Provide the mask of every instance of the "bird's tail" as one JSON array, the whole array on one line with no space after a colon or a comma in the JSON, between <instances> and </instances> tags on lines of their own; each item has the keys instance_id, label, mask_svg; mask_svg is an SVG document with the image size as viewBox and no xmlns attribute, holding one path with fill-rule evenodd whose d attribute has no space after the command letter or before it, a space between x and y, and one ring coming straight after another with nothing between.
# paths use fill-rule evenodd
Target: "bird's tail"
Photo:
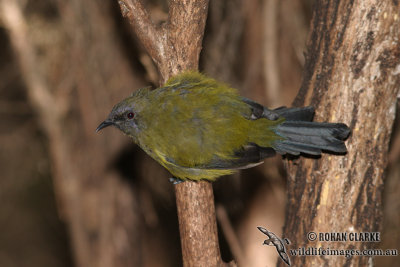
<instances>
[{"instance_id":1,"label":"bird's tail","mask_svg":"<svg viewBox=\"0 0 400 267\"><path fill-rule=\"evenodd\" d=\"M282 139L275 141L272 146L277 153L284 154L298 155L302 153L314 155L320 155L322 151L337 153L346 153L347 151L344 141L350 134L350 130L347 125L340 123L329 123L311 122L313 116L314 110L312 107L307 107L303 108L283 108L275 110L278 114L286 118L286 121L276 126L274 130Z\"/></svg>"}]
</instances>

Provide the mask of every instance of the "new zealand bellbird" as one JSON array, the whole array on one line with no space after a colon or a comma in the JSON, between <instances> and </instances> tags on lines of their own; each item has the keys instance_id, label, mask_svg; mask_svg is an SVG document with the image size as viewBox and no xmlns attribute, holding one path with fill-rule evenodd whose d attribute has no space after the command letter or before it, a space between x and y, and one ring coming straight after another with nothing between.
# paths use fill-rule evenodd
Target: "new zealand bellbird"
<instances>
[{"instance_id":1,"label":"new zealand bellbird","mask_svg":"<svg viewBox=\"0 0 400 267\"><path fill-rule=\"evenodd\" d=\"M112 125L131 137L143 150L167 169L179 180L206 180L213 181L219 176L232 174L235 170L249 168L262 163L264 158L274 155L275 153L296 155L303 154L320 155L322 151L343 153L347 151L344 142L351 130L343 123L327 123L311 122L314 112L313 107L268 109L257 103L238 94L237 90L197 72L185 72L169 79L163 87L153 90L146 88L140 89L114 106L107 119L98 126L97 131Z\"/></svg>"}]
</instances>

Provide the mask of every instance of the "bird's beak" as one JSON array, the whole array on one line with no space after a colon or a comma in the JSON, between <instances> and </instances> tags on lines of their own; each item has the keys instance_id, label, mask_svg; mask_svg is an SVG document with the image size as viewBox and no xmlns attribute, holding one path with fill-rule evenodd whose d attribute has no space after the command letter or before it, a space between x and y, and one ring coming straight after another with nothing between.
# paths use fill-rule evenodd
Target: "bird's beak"
<instances>
[{"instance_id":1,"label":"bird's beak","mask_svg":"<svg viewBox=\"0 0 400 267\"><path fill-rule=\"evenodd\" d=\"M114 124L112 121L106 120L104 121L97 127L96 132L98 132L104 128Z\"/></svg>"}]
</instances>

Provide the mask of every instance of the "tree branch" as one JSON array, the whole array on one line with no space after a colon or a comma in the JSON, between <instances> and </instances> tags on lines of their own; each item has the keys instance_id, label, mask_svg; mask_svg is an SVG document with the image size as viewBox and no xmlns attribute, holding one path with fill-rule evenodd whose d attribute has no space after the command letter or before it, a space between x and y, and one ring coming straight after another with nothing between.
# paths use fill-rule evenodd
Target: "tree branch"
<instances>
[{"instance_id":1,"label":"tree branch","mask_svg":"<svg viewBox=\"0 0 400 267\"><path fill-rule=\"evenodd\" d=\"M218 205L216 209L216 212L217 218L219 222L223 233L233 255L239 267L240 266L250 266L248 261L247 260L242 248L241 248L239 240L231 223L228 216L227 212L223 206L222 205Z\"/></svg>"},{"instance_id":2,"label":"tree branch","mask_svg":"<svg viewBox=\"0 0 400 267\"><path fill-rule=\"evenodd\" d=\"M162 64L163 57L165 44L164 31L161 27L157 28L152 21L147 11L144 7L140 0L119 0L118 2L120 6L123 17L127 18L131 25L135 33L146 50L151 57L157 65Z\"/></svg>"},{"instance_id":3,"label":"tree branch","mask_svg":"<svg viewBox=\"0 0 400 267\"><path fill-rule=\"evenodd\" d=\"M193 70L198 68L199 55L202 47L201 42L202 44L203 35L208 8L208 0L194 1L171 0L169 6L169 16L167 26L168 55L174 60L166 62L166 65L171 72L171 74L176 74L184 70L192 69ZM167 73L167 69L163 72Z\"/></svg>"},{"instance_id":4,"label":"tree branch","mask_svg":"<svg viewBox=\"0 0 400 267\"><path fill-rule=\"evenodd\" d=\"M171 0L169 6L169 16L165 26L159 29L155 28L143 6L138 0L119 0L122 14L128 18L140 40L158 67L164 82L173 75L185 70L194 70L198 68L199 57L208 7L208 0ZM175 186L175 189L184 266L225 266L220 256L212 184L204 181L198 182L187 181Z\"/></svg>"},{"instance_id":5,"label":"tree branch","mask_svg":"<svg viewBox=\"0 0 400 267\"><path fill-rule=\"evenodd\" d=\"M36 64L37 61L35 57L34 49L28 40L27 25L22 13L21 9L15 1L5 0L0 1L0 13L4 24L10 35L10 39L15 50L15 55L18 56L18 61L24 78L27 84L29 85L27 93L36 109L40 114L41 122L47 130L54 128L54 122L60 117L59 110L55 107L57 101L50 91L45 81L38 71Z\"/></svg>"},{"instance_id":6,"label":"tree branch","mask_svg":"<svg viewBox=\"0 0 400 267\"><path fill-rule=\"evenodd\" d=\"M277 51L279 51L278 46L278 22L277 20L279 8L278 1L276 0L266 0L263 5L263 14L265 25L263 40L264 47L263 51L264 53L263 57L264 63L264 73L268 102L273 105L279 106L282 104L280 98L280 91L279 93L280 86L279 63L279 59Z\"/></svg>"},{"instance_id":7,"label":"tree branch","mask_svg":"<svg viewBox=\"0 0 400 267\"><path fill-rule=\"evenodd\" d=\"M149 14L144 8L140 0L119 0L119 2L123 16L128 18L136 34L148 53L156 64L162 77L162 82L165 82L170 76L178 73L184 70L194 70L198 68L198 62L208 8L208 0L192 1L171 0L169 6L169 12L168 21L161 27L156 27L151 20Z\"/></svg>"},{"instance_id":8,"label":"tree branch","mask_svg":"<svg viewBox=\"0 0 400 267\"><path fill-rule=\"evenodd\" d=\"M183 266L224 266L220 255L215 214L214 199L211 183L204 181L200 182L184 182L175 186L176 199L177 205L182 248Z\"/></svg>"}]
</instances>

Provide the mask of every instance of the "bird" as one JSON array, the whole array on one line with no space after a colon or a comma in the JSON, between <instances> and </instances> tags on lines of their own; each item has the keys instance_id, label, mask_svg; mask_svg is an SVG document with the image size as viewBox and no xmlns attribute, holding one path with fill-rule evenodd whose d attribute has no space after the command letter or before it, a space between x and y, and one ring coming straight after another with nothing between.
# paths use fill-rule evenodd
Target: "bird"
<instances>
[{"instance_id":1,"label":"bird","mask_svg":"<svg viewBox=\"0 0 400 267\"><path fill-rule=\"evenodd\" d=\"M281 258L286 264L290 266L291 264L290 259L288 255L286 250L285 243L290 245L290 242L288 238L281 239L278 237L273 233L262 227L258 226L257 228L263 233L269 237L269 239L265 240L264 239L263 245L275 246L278 253Z\"/></svg>"},{"instance_id":2,"label":"bird","mask_svg":"<svg viewBox=\"0 0 400 267\"><path fill-rule=\"evenodd\" d=\"M114 106L106 119L97 127L96 133L109 126L114 126L128 136L149 155L169 171L174 177L170 179L174 184L188 180L197 181L202 180L215 181L218 177L231 174L238 170L253 167L263 163L264 159L276 154L297 156L302 155L312 155L317 156L324 152L336 154L345 154L347 150L344 142L350 133L349 127L343 123L312 122L314 111L313 106L301 107L269 109L258 103L240 95L236 89L196 71L187 71L171 77L163 86L153 90L149 87L141 88Z\"/></svg>"}]
</instances>

